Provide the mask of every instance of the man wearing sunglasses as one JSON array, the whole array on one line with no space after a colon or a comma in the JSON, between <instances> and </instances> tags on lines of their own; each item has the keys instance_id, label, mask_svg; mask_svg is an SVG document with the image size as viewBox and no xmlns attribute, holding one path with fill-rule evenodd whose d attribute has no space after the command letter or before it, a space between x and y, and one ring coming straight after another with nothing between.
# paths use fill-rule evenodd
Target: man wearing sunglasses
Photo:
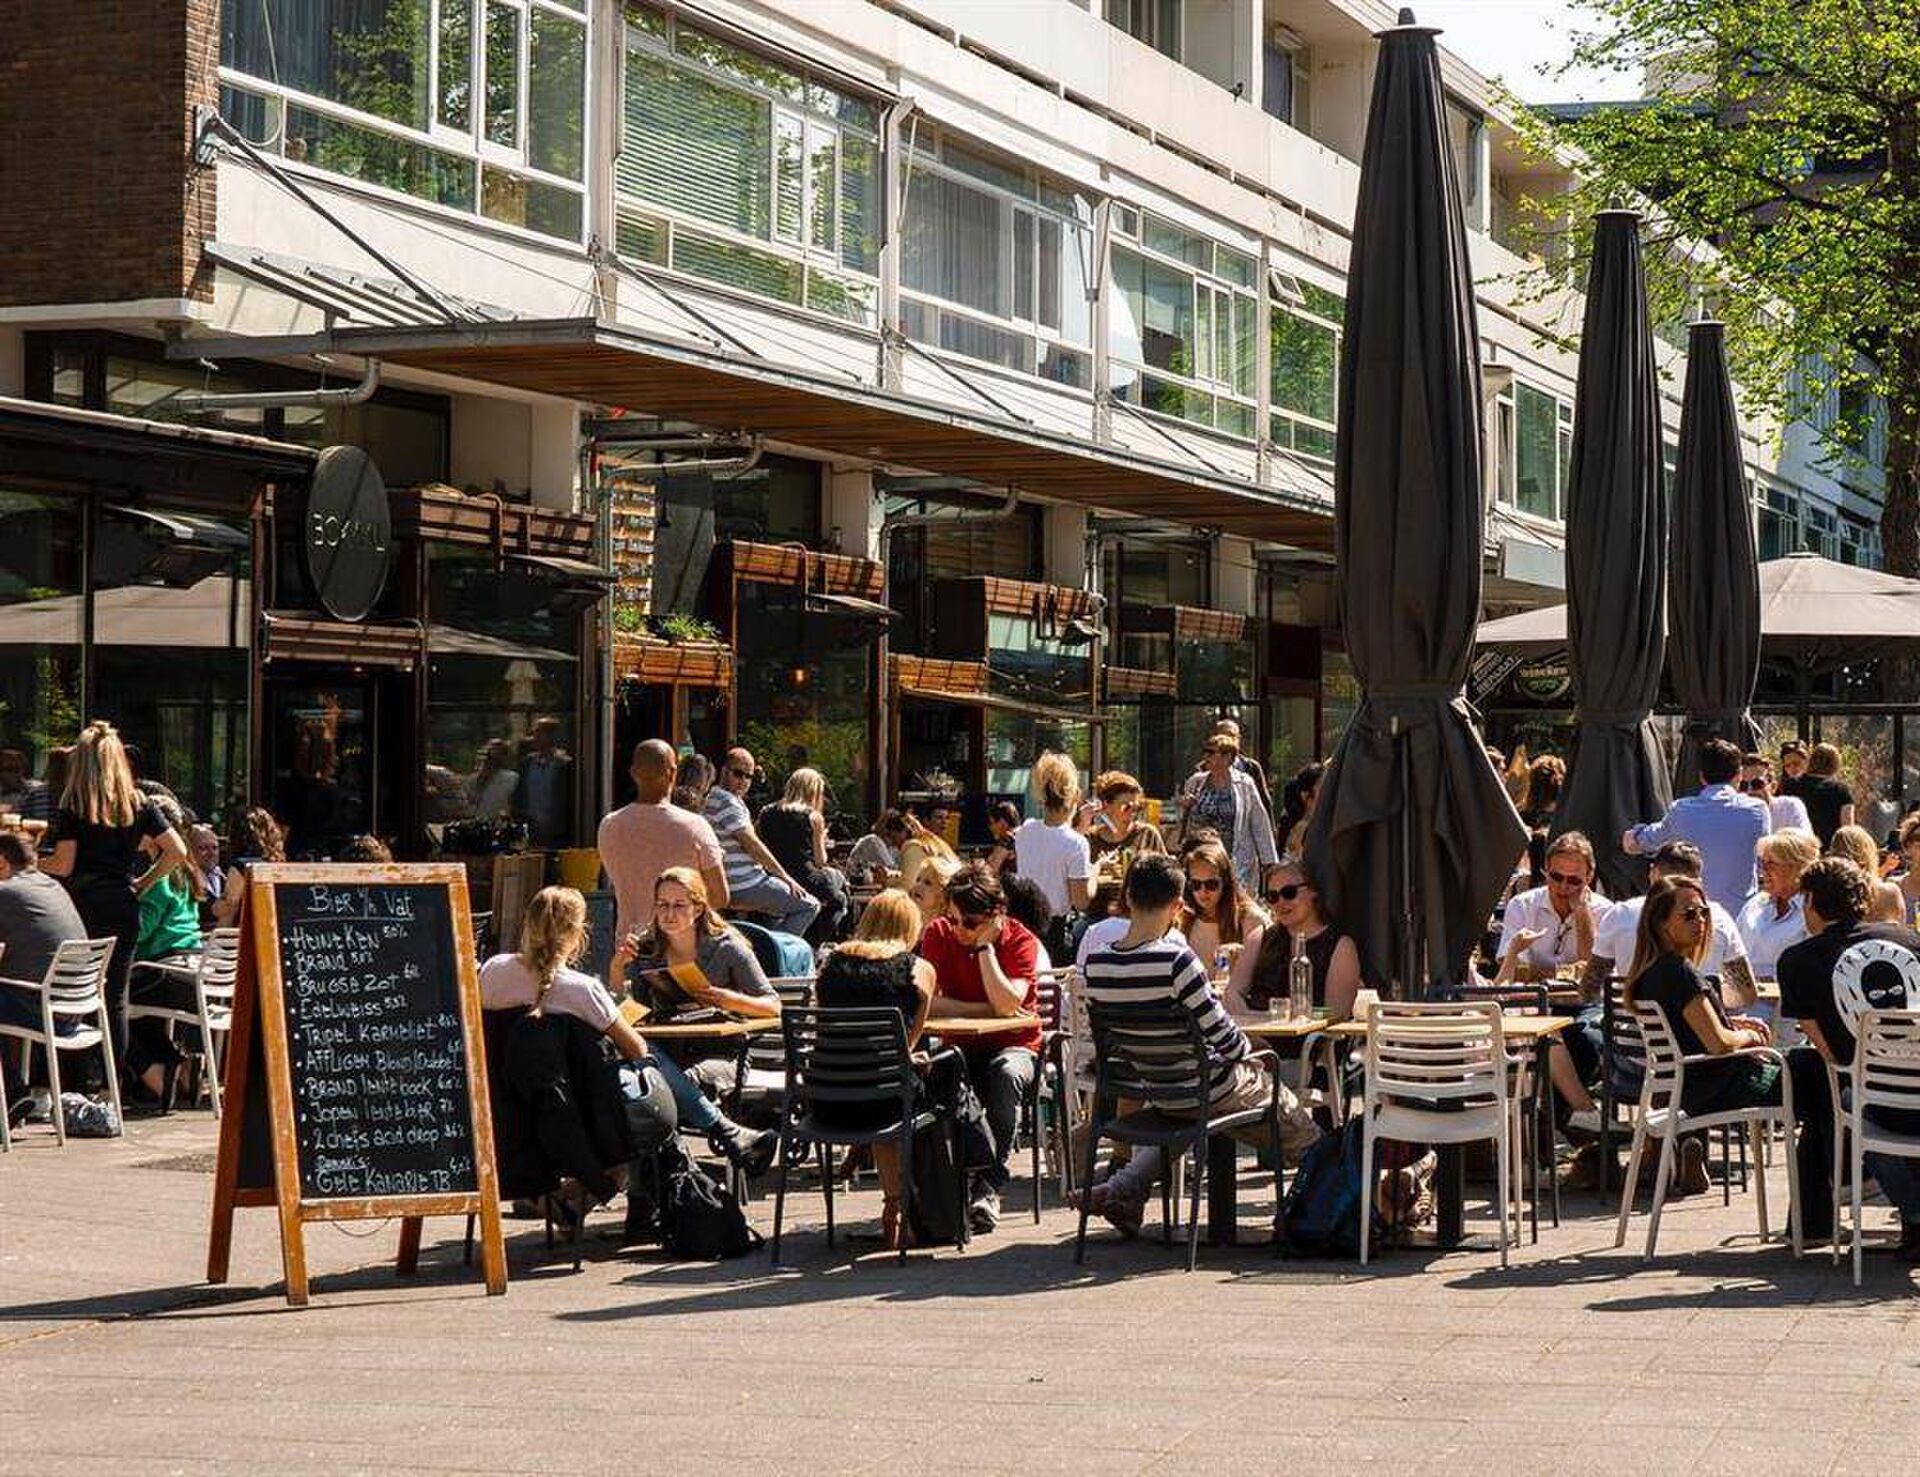
<instances>
[{"instance_id":1,"label":"man wearing sunglasses","mask_svg":"<svg viewBox=\"0 0 1920 1477\"><path fill-rule=\"evenodd\" d=\"M1709 897L1736 918L1757 886L1753 860L1758 841L1773 830L1773 820L1766 802L1740 793L1733 784L1742 767L1742 752L1728 741L1715 739L1702 746L1699 763L1702 787L1697 794L1676 799L1662 820L1629 828L1620 839L1623 850L1630 855L1648 855L1668 841L1687 841L1698 847L1703 859L1702 880Z\"/></svg>"},{"instance_id":2,"label":"man wearing sunglasses","mask_svg":"<svg viewBox=\"0 0 1920 1477\"><path fill-rule=\"evenodd\" d=\"M1497 945L1499 963L1495 981L1499 984L1552 978L1560 967L1581 962L1591 957L1595 936L1614 905L1594 889L1595 859L1592 845L1582 833L1569 831L1552 840L1545 861L1546 885L1519 893L1507 904Z\"/></svg>"},{"instance_id":3,"label":"man wearing sunglasses","mask_svg":"<svg viewBox=\"0 0 1920 1477\"><path fill-rule=\"evenodd\" d=\"M1002 884L984 862L975 861L963 866L947 885L948 914L928 924L918 946L919 955L933 964L937 982L934 1015L993 1018L1035 1013L1040 943L1032 931L1008 915ZM971 1038L962 1049L969 1077L982 1102L995 1145L996 1163L976 1175L970 1194L969 1221L975 1234L989 1233L999 1224L1000 1194L1010 1179L1007 1165L1023 1099L1035 1072L1043 1035L1037 1022Z\"/></svg>"},{"instance_id":4,"label":"man wearing sunglasses","mask_svg":"<svg viewBox=\"0 0 1920 1477\"><path fill-rule=\"evenodd\" d=\"M719 839L725 854L727 893L735 910L767 915L772 928L794 935L804 935L819 913L820 905L788 872L756 833L744 799L760 771L750 751L737 747L728 751L719 769L718 780L705 799L703 813Z\"/></svg>"}]
</instances>

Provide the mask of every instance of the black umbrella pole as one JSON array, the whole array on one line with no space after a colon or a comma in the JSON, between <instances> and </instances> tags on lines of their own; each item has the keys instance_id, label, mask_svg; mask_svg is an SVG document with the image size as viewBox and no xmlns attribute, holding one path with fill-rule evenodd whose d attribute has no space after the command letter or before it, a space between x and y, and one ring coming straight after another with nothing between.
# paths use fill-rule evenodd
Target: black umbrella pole
<instances>
[{"instance_id":1,"label":"black umbrella pole","mask_svg":"<svg viewBox=\"0 0 1920 1477\"><path fill-rule=\"evenodd\" d=\"M1402 1000L1424 999L1424 990L1419 987L1420 932L1417 926L1421 913L1414 894L1414 814L1410 735L1400 733L1397 717L1392 723L1396 739L1396 760L1400 773L1401 802L1399 835L1400 891L1402 905L1401 930Z\"/></svg>"}]
</instances>

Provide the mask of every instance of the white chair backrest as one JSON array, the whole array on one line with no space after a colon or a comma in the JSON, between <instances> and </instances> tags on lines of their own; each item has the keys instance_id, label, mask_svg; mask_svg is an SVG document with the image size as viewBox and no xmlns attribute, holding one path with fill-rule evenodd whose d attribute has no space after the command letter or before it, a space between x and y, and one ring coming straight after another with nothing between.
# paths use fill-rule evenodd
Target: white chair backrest
<instances>
[{"instance_id":1,"label":"white chair backrest","mask_svg":"<svg viewBox=\"0 0 1920 1477\"><path fill-rule=\"evenodd\" d=\"M212 929L204 936L198 971L200 984L208 1000L230 1004L234 994L240 958L241 932L236 926Z\"/></svg>"},{"instance_id":2,"label":"white chair backrest","mask_svg":"<svg viewBox=\"0 0 1920 1477\"><path fill-rule=\"evenodd\" d=\"M1907 948L1888 940L1870 939L1851 944L1837 959L1833 973L1834 1001L1845 1024L1857 1034L1859 1019L1870 1010L1902 1011L1920 1009L1920 960ZM1866 989L1867 970L1875 965L1875 998L1869 998Z\"/></svg>"},{"instance_id":3,"label":"white chair backrest","mask_svg":"<svg viewBox=\"0 0 1920 1477\"><path fill-rule=\"evenodd\" d=\"M99 1008L107 970L115 945L114 938L88 940L70 940L59 945L50 963L43 984L54 1014L88 1015Z\"/></svg>"},{"instance_id":4,"label":"white chair backrest","mask_svg":"<svg viewBox=\"0 0 1920 1477\"><path fill-rule=\"evenodd\" d=\"M1920 1111L1920 1011L1865 1010L1858 1019L1858 1039L1852 1074L1855 1107L1875 1106Z\"/></svg>"},{"instance_id":5,"label":"white chair backrest","mask_svg":"<svg viewBox=\"0 0 1920 1477\"><path fill-rule=\"evenodd\" d=\"M1490 1002L1378 1003L1367 1020L1366 1096L1371 1100L1387 1097L1435 1100L1506 1098L1508 1080L1501 1007Z\"/></svg>"},{"instance_id":6,"label":"white chair backrest","mask_svg":"<svg viewBox=\"0 0 1920 1477\"><path fill-rule=\"evenodd\" d=\"M1645 1071L1643 1097L1671 1095L1677 1091L1684 1070L1683 1052L1662 1008L1655 1002L1639 1001L1633 1006L1645 1052Z\"/></svg>"}]
</instances>

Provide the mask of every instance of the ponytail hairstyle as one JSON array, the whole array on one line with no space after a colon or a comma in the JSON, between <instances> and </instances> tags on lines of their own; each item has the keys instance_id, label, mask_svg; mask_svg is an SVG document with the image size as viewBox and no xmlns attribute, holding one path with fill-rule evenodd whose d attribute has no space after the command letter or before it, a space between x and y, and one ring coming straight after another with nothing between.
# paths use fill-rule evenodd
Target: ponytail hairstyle
<instances>
[{"instance_id":1,"label":"ponytail hairstyle","mask_svg":"<svg viewBox=\"0 0 1920 1477\"><path fill-rule=\"evenodd\" d=\"M538 891L527 905L521 922L520 956L538 980L538 992L529 1014L539 1016L559 970L572 964L584 953L587 945L586 906L584 897L577 889L551 885Z\"/></svg>"},{"instance_id":2,"label":"ponytail hairstyle","mask_svg":"<svg viewBox=\"0 0 1920 1477\"><path fill-rule=\"evenodd\" d=\"M1081 796L1079 773L1072 760L1063 754L1049 751L1041 754L1032 768L1032 782L1042 806L1046 820L1052 825L1071 818Z\"/></svg>"}]
</instances>

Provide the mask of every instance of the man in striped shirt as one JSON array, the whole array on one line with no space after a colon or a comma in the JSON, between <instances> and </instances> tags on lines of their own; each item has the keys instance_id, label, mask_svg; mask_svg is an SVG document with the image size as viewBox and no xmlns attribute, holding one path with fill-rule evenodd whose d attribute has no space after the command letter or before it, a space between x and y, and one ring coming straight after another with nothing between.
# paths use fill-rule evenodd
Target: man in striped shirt
<instances>
[{"instance_id":1,"label":"man in striped shirt","mask_svg":"<svg viewBox=\"0 0 1920 1477\"><path fill-rule=\"evenodd\" d=\"M1099 1003L1177 1005L1195 1018L1208 1048L1209 1112L1215 1116L1264 1107L1272 1100L1273 1084L1264 1066L1247 1061L1252 1045L1209 986L1204 965L1172 928L1175 913L1184 892L1185 877L1174 859L1158 854L1137 855L1124 884L1130 924L1124 936L1089 953L1082 974L1087 1000ZM1091 1193L1093 1208L1126 1233L1138 1231L1147 1195L1162 1165L1159 1150L1143 1147ZM1283 1154L1292 1163L1320 1136L1319 1128L1284 1083L1278 1090L1278 1118ZM1189 1094L1154 1099L1152 1106L1172 1115L1193 1114L1200 1107ZM1232 1131L1234 1136L1259 1148L1269 1144L1267 1123L1260 1121ZM1121 1103L1122 1112L1140 1105Z\"/></svg>"},{"instance_id":2,"label":"man in striped shirt","mask_svg":"<svg viewBox=\"0 0 1920 1477\"><path fill-rule=\"evenodd\" d=\"M752 753L738 746L729 750L703 806L703 816L714 829L723 850L730 907L736 911L768 915L769 927L792 934L804 935L817 916L821 905L788 872L756 833L744 799L759 772Z\"/></svg>"}]
</instances>

